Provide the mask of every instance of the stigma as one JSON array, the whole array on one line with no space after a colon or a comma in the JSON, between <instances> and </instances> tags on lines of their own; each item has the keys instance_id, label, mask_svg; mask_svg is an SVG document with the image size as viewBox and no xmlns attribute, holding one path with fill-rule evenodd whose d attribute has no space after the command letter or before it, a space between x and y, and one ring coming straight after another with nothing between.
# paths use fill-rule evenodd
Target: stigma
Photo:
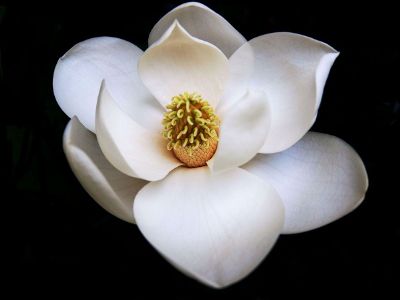
<instances>
[{"instance_id":1,"label":"stigma","mask_svg":"<svg viewBox=\"0 0 400 300\"><path fill-rule=\"evenodd\" d=\"M167 149L173 152L178 159L188 167L198 167L205 166L208 160L210 160L216 151L218 143L218 136L220 120L216 115L213 108L198 93L189 93L185 92L176 96L172 97L171 103L166 106L167 110L164 114L162 125L165 127L161 134L168 140Z\"/></svg>"}]
</instances>

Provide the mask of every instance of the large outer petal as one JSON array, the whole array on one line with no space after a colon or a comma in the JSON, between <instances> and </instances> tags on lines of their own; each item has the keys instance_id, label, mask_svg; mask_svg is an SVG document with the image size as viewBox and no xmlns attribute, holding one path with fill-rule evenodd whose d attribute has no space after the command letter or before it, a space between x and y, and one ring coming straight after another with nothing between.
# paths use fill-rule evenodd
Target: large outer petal
<instances>
[{"instance_id":1,"label":"large outer petal","mask_svg":"<svg viewBox=\"0 0 400 300\"><path fill-rule=\"evenodd\" d=\"M84 188L95 201L106 210L115 216L123 220L131 223L135 223L132 211L133 201L136 193L148 182L140 179L130 177L116 170L107 160L104 156L99 147L95 135L86 129L79 121L77 117L73 117L65 129L63 140L63 145L66 156L72 170Z\"/></svg>"},{"instance_id":2,"label":"large outer petal","mask_svg":"<svg viewBox=\"0 0 400 300\"><path fill-rule=\"evenodd\" d=\"M85 127L94 132L95 128L95 115L97 100L102 80L106 78L109 89L123 110L131 116L136 122L149 129L158 130L159 124L163 109L143 85L137 73L137 62L143 52L136 46L126 41L117 38L107 37L99 37L86 40L75 45L59 59L54 71L53 84L54 94L59 105L69 117L76 115Z\"/></svg>"},{"instance_id":3,"label":"large outer petal","mask_svg":"<svg viewBox=\"0 0 400 300\"><path fill-rule=\"evenodd\" d=\"M183 168L178 168L161 181L149 183L137 194L134 204L134 214L140 230L154 247L175 266L190 276L208 285L218 288L224 287L238 281L249 274L263 259L271 249L282 229L284 214L283 206L276 191L268 184L256 177L241 169L236 168L225 172L213 175L207 167L193 169Z\"/></svg>"},{"instance_id":4,"label":"large outer petal","mask_svg":"<svg viewBox=\"0 0 400 300\"><path fill-rule=\"evenodd\" d=\"M177 19L182 25L192 36L211 43L216 46L229 58L240 46L246 42L246 39L230 24L223 17L216 13L206 6L200 3L194 2L188 2L177 7L161 18L153 28L149 37L149 46L158 40L168 28Z\"/></svg>"},{"instance_id":5,"label":"large outer petal","mask_svg":"<svg viewBox=\"0 0 400 300\"><path fill-rule=\"evenodd\" d=\"M270 120L270 113L264 93L251 92L250 91L244 95L245 96L221 116L221 124L217 151L211 160L207 163L214 172L218 172L239 166L247 162L257 154L264 142L268 132Z\"/></svg>"},{"instance_id":6,"label":"large outer petal","mask_svg":"<svg viewBox=\"0 0 400 300\"><path fill-rule=\"evenodd\" d=\"M247 164L241 167L258 176L274 186L280 195L285 205L285 218L284 233L298 233L314 229L334 221L355 209L363 201L368 185L368 177L362 161L355 151L346 143L336 137L325 134L310 132L304 138L291 148L281 153L267 155L260 154Z\"/></svg>"},{"instance_id":7,"label":"large outer petal","mask_svg":"<svg viewBox=\"0 0 400 300\"><path fill-rule=\"evenodd\" d=\"M184 92L197 92L205 99L215 106L223 94L229 74L228 61L224 54L216 47L209 43L193 37L176 21L169 28L161 38L148 49L145 52L139 61L138 70L143 82L162 105L169 104L172 97Z\"/></svg>"},{"instance_id":8,"label":"large outer petal","mask_svg":"<svg viewBox=\"0 0 400 300\"><path fill-rule=\"evenodd\" d=\"M291 33L274 33L257 37L247 43L237 50L229 60L231 72L231 80L223 99L220 104L220 109L224 110L248 90L261 90L266 93L271 112L271 125L266 141L260 152L265 153L279 152L288 148L298 141L309 129L313 124L322 93L330 68L338 54L338 52L326 44L307 37Z\"/></svg>"},{"instance_id":9,"label":"large outer petal","mask_svg":"<svg viewBox=\"0 0 400 300\"><path fill-rule=\"evenodd\" d=\"M120 109L106 88L104 83L100 91L96 115L96 128L97 138L101 149L108 160L119 170L127 175L144 179L149 181L162 179L173 169L181 164L166 148L166 143L160 133L154 133L142 127Z\"/></svg>"}]
</instances>

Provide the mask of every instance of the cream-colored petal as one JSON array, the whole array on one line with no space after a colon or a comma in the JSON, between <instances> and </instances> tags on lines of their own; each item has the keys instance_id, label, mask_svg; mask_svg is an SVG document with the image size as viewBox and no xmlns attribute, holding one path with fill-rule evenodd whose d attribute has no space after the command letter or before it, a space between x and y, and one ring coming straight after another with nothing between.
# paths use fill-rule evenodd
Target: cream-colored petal
<instances>
[{"instance_id":1,"label":"cream-colored petal","mask_svg":"<svg viewBox=\"0 0 400 300\"><path fill-rule=\"evenodd\" d=\"M213 172L218 172L239 166L247 162L256 155L264 143L268 132L270 120L270 114L267 101L263 92L248 91L241 99L226 112L220 116L222 120L217 151L213 157L208 163Z\"/></svg>"},{"instance_id":2,"label":"cream-colored petal","mask_svg":"<svg viewBox=\"0 0 400 300\"><path fill-rule=\"evenodd\" d=\"M86 129L79 121L77 117L73 117L66 127L63 138L63 145L66 156L72 170L84 188L95 201L102 207L115 216L123 220L131 223L135 223L132 210L134 198L137 192L148 182L140 179L130 177L120 172L111 165L104 156L99 147L95 135Z\"/></svg>"},{"instance_id":3,"label":"cream-colored petal","mask_svg":"<svg viewBox=\"0 0 400 300\"><path fill-rule=\"evenodd\" d=\"M138 70L143 82L160 103L164 106L170 103L173 96L186 92L192 93L194 92L198 93L211 104L215 107L219 100L224 90L229 74L227 58L218 48L211 44L193 37L176 21L169 28L160 39L147 49L139 61Z\"/></svg>"},{"instance_id":4,"label":"cream-colored petal","mask_svg":"<svg viewBox=\"0 0 400 300\"><path fill-rule=\"evenodd\" d=\"M85 127L94 132L95 128L95 115L97 100L101 83L103 79L107 80L108 87L123 110L141 125L148 129L157 130L163 109L143 85L137 73L137 65L139 58L143 53L138 47L126 41L111 37L96 37L78 43L60 58L54 70L53 85L55 98L62 109L70 118L76 115Z\"/></svg>"},{"instance_id":5,"label":"cream-colored petal","mask_svg":"<svg viewBox=\"0 0 400 300\"><path fill-rule=\"evenodd\" d=\"M236 168L219 174L212 174L207 167L193 169L185 168L179 168L173 171L163 180L149 183L137 194L134 204L134 213L139 229L153 246L175 266L190 276L206 284L216 288L221 288L234 283L248 275L261 262L271 249L280 233L282 228L284 216L284 209L277 193L269 184L241 169Z\"/></svg>"},{"instance_id":6,"label":"cream-colored petal","mask_svg":"<svg viewBox=\"0 0 400 300\"><path fill-rule=\"evenodd\" d=\"M301 35L290 33L274 33L257 37L245 44L234 53L229 60L231 72L231 79L223 99L220 103L220 110L224 110L241 97L247 90L259 89L266 93L271 113L271 126L266 140L260 152L265 153L273 153L287 149L299 140L309 129L312 125L322 96L322 92L330 69L334 60L338 56L338 52L328 45L318 41Z\"/></svg>"},{"instance_id":7,"label":"cream-colored petal","mask_svg":"<svg viewBox=\"0 0 400 300\"><path fill-rule=\"evenodd\" d=\"M208 42L216 46L229 58L246 40L234 27L221 16L203 4L196 2L188 2L177 7L162 17L152 30L149 37L149 46L158 40L174 21L174 20L178 20L182 25L192 36Z\"/></svg>"},{"instance_id":8,"label":"cream-colored petal","mask_svg":"<svg viewBox=\"0 0 400 300\"><path fill-rule=\"evenodd\" d=\"M357 207L363 200L368 187L368 177L363 162L354 150L348 144L336 137L321 133L309 132L295 145L281 153L267 155L260 154L247 164L241 167L258 176L274 186L280 195L285 206L285 218L284 233L299 233L317 228L334 221L347 214Z\"/></svg>"},{"instance_id":9,"label":"cream-colored petal","mask_svg":"<svg viewBox=\"0 0 400 300\"><path fill-rule=\"evenodd\" d=\"M136 177L151 181L161 179L167 175L170 171L181 164L166 148L166 143L163 139L160 133L154 133L142 127L120 109L108 91L104 83L100 91L96 115L96 128L97 138L101 149L108 160L120 171L130 176Z\"/></svg>"}]
</instances>

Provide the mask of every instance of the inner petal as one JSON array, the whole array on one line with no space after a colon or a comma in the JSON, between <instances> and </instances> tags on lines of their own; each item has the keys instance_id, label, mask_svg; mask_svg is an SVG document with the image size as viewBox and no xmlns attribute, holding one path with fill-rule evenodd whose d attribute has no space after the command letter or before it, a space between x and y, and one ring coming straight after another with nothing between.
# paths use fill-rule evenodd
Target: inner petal
<instances>
[{"instance_id":1,"label":"inner petal","mask_svg":"<svg viewBox=\"0 0 400 300\"><path fill-rule=\"evenodd\" d=\"M210 160L216 151L218 143L218 135L220 120L214 112L213 107L197 93L191 93L185 92L176 96L172 97L171 103L166 106L167 110L162 121L164 128L162 134L168 140L167 149L174 152L175 156L188 167L198 167L205 166L208 160Z\"/></svg>"},{"instance_id":2,"label":"inner petal","mask_svg":"<svg viewBox=\"0 0 400 300\"><path fill-rule=\"evenodd\" d=\"M171 98L185 91L191 92L195 91L199 93L213 105L217 104L223 93L229 76L228 58L215 46L207 42L191 36L176 20L167 30L159 40L146 50L140 59L138 65L138 71L143 83L159 102L164 106L169 103Z\"/></svg>"}]
</instances>

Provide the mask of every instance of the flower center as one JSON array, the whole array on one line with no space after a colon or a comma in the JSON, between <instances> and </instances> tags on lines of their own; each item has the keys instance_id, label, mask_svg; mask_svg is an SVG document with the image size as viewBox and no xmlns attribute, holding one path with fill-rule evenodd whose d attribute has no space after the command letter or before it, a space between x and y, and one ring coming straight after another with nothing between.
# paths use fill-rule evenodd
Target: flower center
<instances>
[{"instance_id":1,"label":"flower center","mask_svg":"<svg viewBox=\"0 0 400 300\"><path fill-rule=\"evenodd\" d=\"M173 151L176 157L188 167L200 167L205 165L208 160L212 158L217 148L218 140L219 118L215 115L214 110L199 94L185 92L172 98L171 103L166 106L167 110L164 114L162 123L164 127L162 134L168 140L167 149Z\"/></svg>"}]
</instances>

